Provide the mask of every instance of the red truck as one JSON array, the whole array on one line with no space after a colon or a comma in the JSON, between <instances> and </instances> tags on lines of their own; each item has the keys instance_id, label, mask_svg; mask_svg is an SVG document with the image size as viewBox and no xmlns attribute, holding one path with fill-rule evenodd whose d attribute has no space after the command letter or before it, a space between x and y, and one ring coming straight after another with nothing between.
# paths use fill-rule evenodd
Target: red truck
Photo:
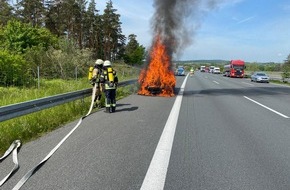
<instances>
[{"instance_id":1,"label":"red truck","mask_svg":"<svg viewBox=\"0 0 290 190\"><path fill-rule=\"evenodd\" d=\"M244 69L246 68L245 63L243 60L231 60L230 63L224 66L224 76L230 77L243 78L244 76Z\"/></svg>"}]
</instances>

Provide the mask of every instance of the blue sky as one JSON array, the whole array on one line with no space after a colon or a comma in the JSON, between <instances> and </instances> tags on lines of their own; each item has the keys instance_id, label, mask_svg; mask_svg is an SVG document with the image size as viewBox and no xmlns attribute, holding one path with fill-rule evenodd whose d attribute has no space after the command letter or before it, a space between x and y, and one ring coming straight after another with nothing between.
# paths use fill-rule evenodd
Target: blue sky
<instances>
[{"instance_id":1,"label":"blue sky","mask_svg":"<svg viewBox=\"0 0 290 190\"><path fill-rule=\"evenodd\" d=\"M195 10L199 16L193 14L186 19L186 27L192 30L192 44L183 50L180 55L174 57L175 59L182 60L215 59L222 59L226 60L237 59L242 59L249 62L273 62L282 63L290 53L290 0L220 0L212 10L201 6L200 10ZM113 6L121 16L123 34L127 36L132 33L137 35L138 42L146 47L149 47L152 39L152 31L150 25L150 21L154 13L153 0L146 0L142 1L132 0L113 0ZM107 1L103 0L101 1L96 1L98 10L103 11Z\"/></svg>"}]
</instances>

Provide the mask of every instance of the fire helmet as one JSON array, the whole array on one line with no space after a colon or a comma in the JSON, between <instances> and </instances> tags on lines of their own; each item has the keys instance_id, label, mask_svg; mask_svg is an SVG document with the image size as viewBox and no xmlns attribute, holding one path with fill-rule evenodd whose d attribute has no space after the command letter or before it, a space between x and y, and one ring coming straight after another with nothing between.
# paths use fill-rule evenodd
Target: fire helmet
<instances>
[{"instance_id":1,"label":"fire helmet","mask_svg":"<svg viewBox=\"0 0 290 190\"><path fill-rule=\"evenodd\" d=\"M97 59L95 63L97 65L103 65L104 61L101 59Z\"/></svg>"},{"instance_id":2,"label":"fire helmet","mask_svg":"<svg viewBox=\"0 0 290 190\"><path fill-rule=\"evenodd\" d=\"M111 66L111 62L109 60L105 60L107 61L104 61L104 66L106 67L107 66Z\"/></svg>"}]
</instances>

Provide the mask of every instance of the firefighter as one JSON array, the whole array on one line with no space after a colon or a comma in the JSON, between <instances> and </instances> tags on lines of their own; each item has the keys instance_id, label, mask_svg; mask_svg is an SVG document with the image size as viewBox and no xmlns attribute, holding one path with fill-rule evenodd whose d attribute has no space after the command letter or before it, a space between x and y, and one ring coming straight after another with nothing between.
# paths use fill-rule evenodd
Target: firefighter
<instances>
[{"instance_id":1,"label":"firefighter","mask_svg":"<svg viewBox=\"0 0 290 190\"><path fill-rule=\"evenodd\" d=\"M105 100L105 105L106 109L105 112L110 113L115 112L116 108L116 90L118 83L118 78L116 74L116 71L112 68L111 63L109 60L105 60L104 63L103 71L100 77L100 80L103 86L104 92L106 97Z\"/></svg>"},{"instance_id":2,"label":"firefighter","mask_svg":"<svg viewBox=\"0 0 290 190\"><path fill-rule=\"evenodd\" d=\"M92 84L93 86L96 82L96 93L94 101L95 101L95 105L94 107L102 108L101 107L101 103L102 91L102 87L100 83L100 76L102 72L103 66L104 61L101 59L97 59L95 63L95 64L92 75Z\"/></svg>"},{"instance_id":3,"label":"firefighter","mask_svg":"<svg viewBox=\"0 0 290 190\"><path fill-rule=\"evenodd\" d=\"M191 78L194 74L194 70L193 67L191 67L190 72L190 73Z\"/></svg>"}]
</instances>

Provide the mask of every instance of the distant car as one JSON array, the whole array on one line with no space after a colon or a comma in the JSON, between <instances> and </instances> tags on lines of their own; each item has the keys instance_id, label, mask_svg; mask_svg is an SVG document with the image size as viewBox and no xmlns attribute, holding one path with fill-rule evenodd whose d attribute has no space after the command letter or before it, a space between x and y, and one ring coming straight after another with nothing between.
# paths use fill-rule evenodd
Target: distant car
<instances>
[{"instance_id":1,"label":"distant car","mask_svg":"<svg viewBox=\"0 0 290 190\"><path fill-rule=\"evenodd\" d=\"M176 75L179 76L185 76L185 69L182 67L178 67L176 70Z\"/></svg>"},{"instance_id":2,"label":"distant car","mask_svg":"<svg viewBox=\"0 0 290 190\"><path fill-rule=\"evenodd\" d=\"M216 67L213 69L213 74L220 74L220 68Z\"/></svg>"},{"instance_id":3,"label":"distant car","mask_svg":"<svg viewBox=\"0 0 290 190\"><path fill-rule=\"evenodd\" d=\"M251 76L251 81L258 82L264 82L269 83L269 80L270 78L266 73L262 72L254 72Z\"/></svg>"}]
</instances>

